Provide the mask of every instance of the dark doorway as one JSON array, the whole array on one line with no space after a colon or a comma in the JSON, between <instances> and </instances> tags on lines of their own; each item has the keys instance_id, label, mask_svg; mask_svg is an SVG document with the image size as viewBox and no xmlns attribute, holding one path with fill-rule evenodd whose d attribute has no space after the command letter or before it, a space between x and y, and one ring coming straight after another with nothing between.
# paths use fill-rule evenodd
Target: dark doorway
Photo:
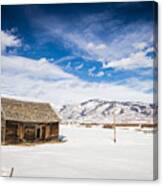
<instances>
[{"instance_id":1,"label":"dark doorway","mask_svg":"<svg viewBox=\"0 0 163 186\"><path fill-rule=\"evenodd\" d=\"M40 138L40 128L37 129L36 138Z\"/></svg>"},{"instance_id":2,"label":"dark doorway","mask_svg":"<svg viewBox=\"0 0 163 186\"><path fill-rule=\"evenodd\" d=\"M45 134L46 130L45 126L43 127L42 128L42 138L44 141L45 138Z\"/></svg>"},{"instance_id":3,"label":"dark doorway","mask_svg":"<svg viewBox=\"0 0 163 186\"><path fill-rule=\"evenodd\" d=\"M33 126L27 125L29 126L25 126L24 137L25 140L27 141L31 141L32 142L35 138L35 127Z\"/></svg>"}]
</instances>

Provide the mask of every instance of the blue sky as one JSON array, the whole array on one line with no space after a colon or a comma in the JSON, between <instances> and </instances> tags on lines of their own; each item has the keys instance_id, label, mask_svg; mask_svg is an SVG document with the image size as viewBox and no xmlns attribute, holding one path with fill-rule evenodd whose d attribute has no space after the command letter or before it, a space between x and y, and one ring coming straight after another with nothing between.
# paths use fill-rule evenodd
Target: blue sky
<instances>
[{"instance_id":1,"label":"blue sky","mask_svg":"<svg viewBox=\"0 0 163 186\"><path fill-rule=\"evenodd\" d=\"M153 65L155 60L157 47L154 41L154 33L157 22L155 14L155 4L152 2L126 3L108 3L86 4L26 5L7 5L2 6L2 37L1 41L2 47L2 78L3 82L1 88L3 94L11 96L18 96L26 98L38 98L42 100L48 100L58 104L77 102L92 98L97 98L113 100L138 101L152 102L153 98L153 83L156 79L153 74L155 70ZM64 95L67 90L67 96Z\"/></svg>"}]
</instances>

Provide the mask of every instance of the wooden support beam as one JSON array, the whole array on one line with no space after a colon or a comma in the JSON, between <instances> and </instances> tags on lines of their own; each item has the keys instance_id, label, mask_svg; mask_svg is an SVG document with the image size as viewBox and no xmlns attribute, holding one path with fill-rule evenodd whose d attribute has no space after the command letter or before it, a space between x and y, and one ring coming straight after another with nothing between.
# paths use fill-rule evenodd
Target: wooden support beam
<instances>
[{"instance_id":1,"label":"wooden support beam","mask_svg":"<svg viewBox=\"0 0 163 186\"><path fill-rule=\"evenodd\" d=\"M3 119L1 119L1 136L2 144L5 144L6 139L5 135L6 137L6 121Z\"/></svg>"},{"instance_id":2,"label":"wooden support beam","mask_svg":"<svg viewBox=\"0 0 163 186\"><path fill-rule=\"evenodd\" d=\"M24 125L22 124L20 124L19 128L20 136L19 134L20 140L22 140L23 142L24 136Z\"/></svg>"},{"instance_id":3,"label":"wooden support beam","mask_svg":"<svg viewBox=\"0 0 163 186\"><path fill-rule=\"evenodd\" d=\"M6 138L5 140L6 132L6 126L3 126L1 130L2 130L2 134L1 132L2 138L2 144L5 144Z\"/></svg>"}]
</instances>

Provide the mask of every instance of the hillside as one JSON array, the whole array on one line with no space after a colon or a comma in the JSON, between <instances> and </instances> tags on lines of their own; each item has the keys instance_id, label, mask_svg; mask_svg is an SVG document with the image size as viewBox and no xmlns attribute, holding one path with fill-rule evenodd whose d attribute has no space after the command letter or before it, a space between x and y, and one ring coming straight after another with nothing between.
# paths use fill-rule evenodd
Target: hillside
<instances>
[{"instance_id":1,"label":"hillside","mask_svg":"<svg viewBox=\"0 0 163 186\"><path fill-rule=\"evenodd\" d=\"M79 123L84 122L90 122L99 123L112 122L113 120L113 112L115 112L115 116L116 122L120 122L124 123L129 122L138 122L136 121L152 122L153 116L156 116L156 106L153 104L138 102L123 102L111 101L107 101L96 99L93 99L86 101L79 104L67 105L62 106L62 107L59 111L61 118L62 116L62 121L71 121Z\"/></svg>"}]
</instances>

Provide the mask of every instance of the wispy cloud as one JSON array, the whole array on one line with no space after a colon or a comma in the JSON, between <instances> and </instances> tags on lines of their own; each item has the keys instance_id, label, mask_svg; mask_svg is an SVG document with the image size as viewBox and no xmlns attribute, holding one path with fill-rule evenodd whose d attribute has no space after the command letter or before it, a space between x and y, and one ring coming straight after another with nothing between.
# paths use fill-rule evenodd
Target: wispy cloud
<instances>
[{"instance_id":1,"label":"wispy cloud","mask_svg":"<svg viewBox=\"0 0 163 186\"><path fill-rule=\"evenodd\" d=\"M15 47L13 48L21 47L22 43L21 39L13 33L14 30L13 29L9 31L3 31L2 29L1 34L1 51L4 52L6 52L4 51L8 48L12 48Z\"/></svg>"},{"instance_id":2,"label":"wispy cloud","mask_svg":"<svg viewBox=\"0 0 163 186\"><path fill-rule=\"evenodd\" d=\"M139 68L143 68L147 67L146 68L150 67L153 68L153 59L150 57L146 56L146 52L140 51L141 52L132 53L128 56L130 57L122 58L119 60L112 61L108 63L103 65L104 68L113 68L126 70L130 70Z\"/></svg>"},{"instance_id":3,"label":"wispy cloud","mask_svg":"<svg viewBox=\"0 0 163 186\"><path fill-rule=\"evenodd\" d=\"M89 44L88 42L87 49L90 50L94 51L97 50L104 50L108 48L105 44L95 44L91 42Z\"/></svg>"},{"instance_id":4,"label":"wispy cloud","mask_svg":"<svg viewBox=\"0 0 163 186\"><path fill-rule=\"evenodd\" d=\"M94 76L94 73L93 73L96 69L96 67L91 67L93 68L88 69L88 75L90 76Z\"/></svg>"},{"instance_id":5,"label":"wispy cloud","mask_svg":"<svg viewBox=\"0 0 163 186\"><path fill-rule=\"evenodd\" d=\"M124 3L123 6L117 6L114 2L111 6L103 5L97 8L90 8L88 12L86 7L77 11L73 7L66 15L64 5L60 6L60 10L55 7L34 6L26 7L22 6L22 11L13 13L13 19L17 27L22 28L18 30L10 29L1 32L2 54L2 80L1 87L4 94L35 98L52 101L58 104L63 104L77 102L93 98L101 98L111 100L152 101L153 97L153 92L151 91L153 87L153 66L155 62L155 47L153 41L153 19L150 12L146 11L135 3L128 7L130 3ZM25 29L18 21L19 14L22 15L22 19L27 20ZM150 10L148 5L145 10ZM21 33L17 34L21 29ZM37 16L35 13L37 9ZM23 39L20 38L21 34Z\"/></svg>"},{"instance_id":6,"label":"wispy cloud","mask_svg":"<svg viewBox=\"0 0 163 186\"><path fill-rule=\"evenodd\" d=\"M136 91L140 91L146 93L152 92L154 87L154 81L152 80L139 80L136 78L131 78L124 80L120 80L117 82L115 83L118 85L125 85L129 88L132 88L136 90Z\"/></svg>"},{"instance_id":7,"label":"wispy cloud","mask_svg":"<svg viewBox=\"0 0 163 186\"><path fill-rule=\"evenodd\" d=\"M102 71L99 72L94 76L99 77L105 76L103 75L106 74Z\"/></svg>"},{"instance_id":8,"label":"wispy cloud","mask_svg":"<svg viewBox=\"0 0 163 186\"><path fill-rule=\"evenodd\" d=\"M146 46L147 48L147 43L143 42L139 42L141 43L134 43L133 46L137 49L143 50Z\"/></svg>"},{"instance_id":9,"label":"wispy cloud","mask_svg":"<svg viewBox=\"0 0 163 186\"><path fill-rule=\"evenodd\" d=\"M133 87L138 86L140 82L135 82L132 88L127 85L123 84L105 83L91 83L85 82L76 77L64 72L60 69L54 65L52 65L44 59L38 61L20 57L16 56L2 56L2 72L1 79L2 81L1 86L2 94L5 94L13 96L18 96L45 100L53 102L59 105L69 103L74 103L93 98L101 98L111 100L133 100L150 102L152 99L151 95L142 91L138 90ZM49 77L49 72L51 77L55 78L51 80L47 80L46 78ZM125 96L127 92L127 97Z\"/></svg>"},{"instance_id":10,"label":"wispy cloud","mask_svg":"<svg viewBox=\"0 0 163 186\"><path fill-rule=\"evenodd\" d=\"M88 17L84 16L84 18L80 20L74 19L72 25L76 25L73 28L70 23L63 20L56 16L52 16L47 18L43 17L38 20L34 20L39 27L45 31L47 38L52 39L50 38L58 39L62 42L64 47L72 49L72 53L80 55L80 57L85 56L97 61L101 62L102 64L109 63L113 61L116 61L122 58L126 58L130 53L135 53L139 49L143 49L153 42L148 38L152 38L152 33L153 35L152 28L153 28L152 24L144 24L140 21L133 22L127 25L123 25L123 20L109 19L109 22L105 22L105 24L101 24L104 18L106 20L106 13L100 14L95 15L96 19L92 16L88 15ZM106 39L102 39L103 35L98 33L97 30L103 31L105 38ZM42 22L46 22L46 24L42 24ZM110 30L114 30L114 32L110 32ZM109 15L107 12L107 19ZM96 22L96 28L94 27ZM107 31L105 27L109 29ZM41 37L44 38L44 36Z\"/></svg>"},{"instance_id":11,"label":"wispy cloud","mask_svg":"<svg viewBox=\"0 0 163 186\"><path fill-rule=\"evenodd\" d=\"M84 64L80 64L80 65L75 67L75 70L79 70L83 68Z\"/></svg>"}]
</instances>

